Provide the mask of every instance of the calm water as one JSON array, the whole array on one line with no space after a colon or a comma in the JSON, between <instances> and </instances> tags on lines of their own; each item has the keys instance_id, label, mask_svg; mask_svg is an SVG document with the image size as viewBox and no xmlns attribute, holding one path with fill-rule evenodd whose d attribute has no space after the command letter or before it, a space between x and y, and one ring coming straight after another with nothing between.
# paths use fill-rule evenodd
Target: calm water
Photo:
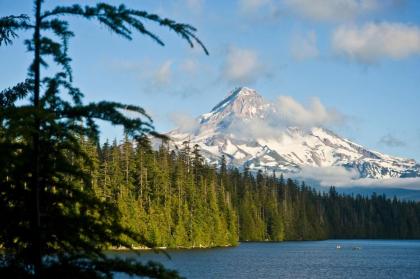
<instances>
[{"instance_id":1,"label":"calm water","mask_svg":"<svg viewBox=\"0 0 420 279\"><path fill-rule=\"evenodd\" d=\"M194 250L182 250L168 251L173 259L169 260L162 255L157 255L150 252L143 252L139 258L144 261L153 260L163 262L168 268L177 269L183 277L192 278L303 278L420 278L420 241L329 240L327 241L271 243L242 243L239 247L229 248ZM131 253L120 253L124 257L132 257ZM360 250L354 250L353 247L360 247ZM336 249L337 245L341 245L341 249ZM130 277L120 276L119 279Z\"/></svg>"}]
</instances>

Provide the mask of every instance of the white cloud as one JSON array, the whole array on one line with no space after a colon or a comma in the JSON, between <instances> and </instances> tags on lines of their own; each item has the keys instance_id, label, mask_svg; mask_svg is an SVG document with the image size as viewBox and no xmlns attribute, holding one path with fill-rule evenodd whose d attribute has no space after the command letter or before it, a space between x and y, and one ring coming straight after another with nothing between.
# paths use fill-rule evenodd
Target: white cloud
<instances>
[{"instance_id":1,"label":"white cloud","mask_svg":"<svg viewBox=\"0 0 420 279\"><path fill-rule=\"evenodd\" d=\"M279 0L239 0L238 3L239 8L239 12L243 15L243 20L248 21L255 22L255 20L260 22L269 20L278 19L280 14L282 13Z\"/></svg>"},{"instance_id":2,"label":"white cloud","mask_svg":"<svg viewBox=\"0 0 420 279\"><path fill-rule=\"evenodd\" d=\"M153 79L153 85L155 85L157 87L161 87L169 84L171 80L172 74L172 66L173 62L171 60L167 60L160 66L154 74Z\"/></svg>"},{"instance_id":3,"label":"white cloud","mask_svg":"<svg viewBox=\"0 0 420 279\"><path fill-rule=\"evenodd\" d=\"M192 12L196 13L200 13L202 10L204 4L204 0L185 0L187 6Z\"/></svg>"},{"instance_id":4,"label":"white cloud","mask_svg":"<svg viewBox=\"0 0 420 279\"><path fill-rule=\"evenodd\" d=\"M272 1L270 0L239 0L240 9L244 12L248 13L252 13L261 8L272 4Z\"/></svg>"},{"instance_id":5,"label":"white cloud","mask_svg":"<svg viewBox=\"0 0 420 279\"><path fill-rule=\"evenodd\" d=\"M236 137L243 139L251 138L252 139L256 139L260 138L267 139L278 139L282 138L284 132L286 127L284 122L276 121L278 118L274 116L269 117L271 118L261 119L256 118L250 119L235 119L229 126L227 131Z\"/></svg>"},{"instance_id":6,"label":"white cloud","mask_svg":"<svg viewBox=\"0 0 420 279\"><path fill-rule=\"evenodd\" d=\"M414 55L420 55L420 28L416 26L399 23L390 23L385 22L381 23L368 23L360 27L354 26L341 26L334 31L332 39L332 47L337 54L358 62L368 64L376 63L383 58L402 59Z\"/></svg>"},{"instance_id":7,"label":"white cloud","mask_svg":"<svg viewBox=\"0 0 420 279\"><path fill-rule=\"evenodd\" d=\"M168 94L179 97L186 98L196 94L201 94L209 82L204 81L204 87L203 86L203 77L208 76L212 74L217 76L217 72L210 72L208 66L201 64L195 58L186 58L181 60L165 60L159 63L147 61L140 63L141 69L135 72L138 80L139 80L144 92L148 92L150 94Z\"/></svg>"},{"instance_id":8,"label":"white cloud","mask_svg":"<svg viewBox=\"0 0 420 279\"><path fill-rule=\"evenodd\" d=\"M321 186L335 186L339 187L345 185L350 185L355 178L356 180L359 176L358 172L354 170L348 170L343 167L337 166L323 167L319 167L303 166L300 173L297 176L302 179L307 179L314 180L319 182Z\"/></svg>"},{"instance_id":9,"label":"white cloud","mask_svg":"<svg viewBox=\"0 0 420 279\"><path fill-rule=\"evenodd\" d=\"M384 136L379 140L379 143L385 145L389 147L401 147L406 146L406 143L400 139L390 134L388 134Z\"/></svg>"},{"instance_id":10,"label":"white cloud","mask_svg":"<svg viewBox=\"0 0 420 279\"><path fill-rule=\"evenodd\" d=\"M192 59L186 59L181 63L180 67L182 70L188 74L193 74L197 73L198 68L198 64L196 60Z\"/></svg>"},{"instance_id":11,"label":"white cloud","mask_svg":"<svg viewBox=\"0 0 420 279\"><path fill-rule=\"evenodd\" d=\"M401 6L403 6L406 0L238 0L239 5L239 9L244 15L251 16L260 15L262 19L266 19L276 18L282 14L290 14L298 16L305 19L324 22L335 22L352 21L359 17L373 13L389 9L395 9Z\"/></svg>"},{"instance_id":12,"label":"white cloud","mask_svg":"<svg viewBox=\"0 0 420 279\"><path fill-rule=\"evenodd\" d=\"M290 96L280 96L276 103L276 113L281 121L286 122L288 126L310 127L341 124L345 123L346 117L342 114L336 110L332 108L326 108L319 99L320 98L312 97L308 105L306 106L298 102Z\"/></svg>"},{"instance_id":13,"label":"white cloud","mask_svg":"<svg viewBox=\"0 0 420 279\"><path fill-rule=\"evenodd\" d=\"M340 21L353 19L365 13L373 11L380 7L378 0L283 0L284 4L293 12L303 17L318 21Z\"/></svg>"},{"instance_id":14,"label":"white cloud","mask_svg":"<svg viewBox=\"0 0 420 279\"><path fill-rule=\"evenodd\" d=\"M127 73L127 72L139 74L144 66L144 64L138 61L134 61L122 60L119 59L111 61L111 68L117 71Z\"/></svg>"},{"instance_id":15,"label":"white cloud","mask_svg":"<svg viewBox=\"0 0 420 279\"><path fill-rule=\"evenodd\" d=\"M293 37L291 44L291 53L294 58L298 60L303 60L317 57L319 54L319 52L317 44L317 37L315 31L311 31L306 34L302 35L303 34L298 34Z\"/></svg>"},{"instance_id":16,"label":"white cloud","mask_svg":"<svg viewBox=\"0 0 420 279\"><path fill-rule=\"evenodd\" d=\"M412 178L390 178L386 179L360 178L358 172L355 170L349 170L341 166L321 167L317 167L303 166L300 173L296 174L296 178L306 180L310 180L318 182L320 186L329 187L329 186L342 187L355 187L378 188L395 188L415 190L420 190L420 177Z\"/></svg>"},{"instance_id":17,"label":"white cloud","mask_svg":"<svg viewBox=\"0 0 420 279\"><path fill-rule=\"evenodd\" d=\"M222 70L223 74L223 77L233 84L247 84L252 83L259 79L262 76L266 75L265 68L261 62L257 52L250 49L245 49L234 47L230 47L227 52L226 59Z\"/></svg>"},{"instance_id":18,"label":"white cloud","mask_svg":"<svg viewBox=\"0 0 420 279\"><path fill-rule=\"evenodd\" d=\"M419 176L414 178L397 178L381 179L382 180L375 179L371 179L367 178L354 181L349 185L342 185L345 186L360 186L367 187L390 188L398 188L416 190L420 190L420 180Z\"/></svg>"},{"instance_id":19,"label":"white cloud","mask_svg":"<svg viewBox=\"0 0 420 279\"><path fill-rule=\"evenodd\" d=\"M199 123L197 119L184 112L173 112L169 114L169 118L181 132L188 133L195 133L195 132L199 127Z\"/></svg>"},{"instance_id":20,"label":"white cloud","mask_svg":"<svg viewBox=\"0 0 420 279\"><path fill-rule=\"evenodd\" d=\"M227 122L228 132L239 138L249 138L280 139L283 137L285 130L289 127L298 127L304 129L320 126L342 125L346 124L347 117L333 108L326 108L319 99L314 97L310 101L308 106L300 103L291 97L287 96L280 96L276 102L272 103L272 109L267 112L262 118L242 119L233 119L229 122Z\"/></svg>"}]
</instances>

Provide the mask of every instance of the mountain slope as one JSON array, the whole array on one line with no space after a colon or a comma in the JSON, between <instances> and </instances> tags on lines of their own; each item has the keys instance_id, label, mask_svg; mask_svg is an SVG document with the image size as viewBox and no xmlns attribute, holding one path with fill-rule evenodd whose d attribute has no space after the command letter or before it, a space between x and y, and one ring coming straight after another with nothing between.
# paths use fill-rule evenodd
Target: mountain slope
<instances>
[{"instance_id":1,"label":"mountain slope","mask_svg":"<svg viewBox=\"0 0 420 279\"><path fill-rule=\"evenodd\" d=\"M360 145L339 136L327 129L321 127L305 128L295 127L273 128L279 125L266 125L271 122L280 121L281 113L275 105L266 101L253 89L242 87L233 91L209 112L199 117L195 129L191 131L174 130L168 133L174 144L181 146L184 141L190 141L190 145L198 144L205 158L212 164L218 164L222 155L226 158L228 164L241 168L247 167L253 170L271 171L298 174L307 168L314 168L321 169L333 167L339 167L345 169L352 179L369 178L379 179L390 178L420 177L420 166L413 160L389 156L378 152L369 150Z\"/></svg>"}]
</instances>

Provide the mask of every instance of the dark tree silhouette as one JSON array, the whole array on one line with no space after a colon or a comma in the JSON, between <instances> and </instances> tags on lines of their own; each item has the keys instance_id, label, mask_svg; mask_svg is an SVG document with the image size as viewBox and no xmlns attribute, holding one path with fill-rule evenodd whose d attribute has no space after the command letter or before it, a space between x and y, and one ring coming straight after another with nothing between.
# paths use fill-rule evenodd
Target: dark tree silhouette
<instances>
[{"instance_id":1,"label":"dark tree silhouette","mask_svg":"<svg viewBox=\"0 0 420 279\"><path fill-rule=\"evenodd\" d=\"M97 142L99 132L95 120L100 119L123 127L129 137L138 138L148 134L160 136L155 132L151 119L141 107L105 101L97 103L83 104L83 93L72 85L72 70L68 53L68 43L73 34L64 16L73 16L96 21L106 26L110 31L130 40L136 32L145 35L160 45L165 45L161 39L146 28L145 22L155 23L176 33L192 47L197 44L208 54L207 49L196 36L194 27L142 11L130 9L123 5L117 6L101 3L91 6L59 6L51 10L42 10L43 0L34 0L34 16L22 15L0 17L0 45L11 45L21 30L33 32L32 38L24 41L27 48L34 56L26 81L0 92L0 242L5 250L0 265L0 278L7 278L12 273L14 278L112 278L115 271L135 275L166 278L178 276L176 272L170 271L155 263L146 264L107 257L103 251L110 246L129 246L131 240L153 247L153 243L132 232L119 223L120 215L115 205L99 200L93 193L90 174L83 168L93 163L80 146L80 141L87 137ZM40 70L54 62L62 69L53 76L43 77ZM126 111L137 113L137 118L126 118Z\"/></svg>"}]
</instances>

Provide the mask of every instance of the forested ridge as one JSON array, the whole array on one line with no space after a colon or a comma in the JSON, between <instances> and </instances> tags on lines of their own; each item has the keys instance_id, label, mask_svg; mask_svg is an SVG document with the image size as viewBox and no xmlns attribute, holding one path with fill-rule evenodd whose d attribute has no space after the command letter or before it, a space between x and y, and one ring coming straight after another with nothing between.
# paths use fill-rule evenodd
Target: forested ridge
<instances>
[{"instance_id":1,"label":"forested ridge","mask_svg":"<svg viewBox=\"0 0 420 279\"><path fill-rule=\"evenodd\" d=\"M228 168L223 157L219 169L206 164L197 145L192 146L187 142L175 150L170 150L166 144L162 144L158 150L153 150L147 138L134 143L127 139L120 144L115 141L111 144L107 142L101 147L93 145L86 140L83 145L95 163L91 168L92 182L96 195L100 198L116 204L122 213L124 224L143 235L158 246L165 247L206 247L236 245L238 241L261 241L312 240L332 238L400 238L405 239L420 238L420 203L387 198L383 195L374 195L370 197L341 195L332 187L328 193L321 193L301 182L283 178L281 174L252 173Z\"/></svg>"}]
</instances>

